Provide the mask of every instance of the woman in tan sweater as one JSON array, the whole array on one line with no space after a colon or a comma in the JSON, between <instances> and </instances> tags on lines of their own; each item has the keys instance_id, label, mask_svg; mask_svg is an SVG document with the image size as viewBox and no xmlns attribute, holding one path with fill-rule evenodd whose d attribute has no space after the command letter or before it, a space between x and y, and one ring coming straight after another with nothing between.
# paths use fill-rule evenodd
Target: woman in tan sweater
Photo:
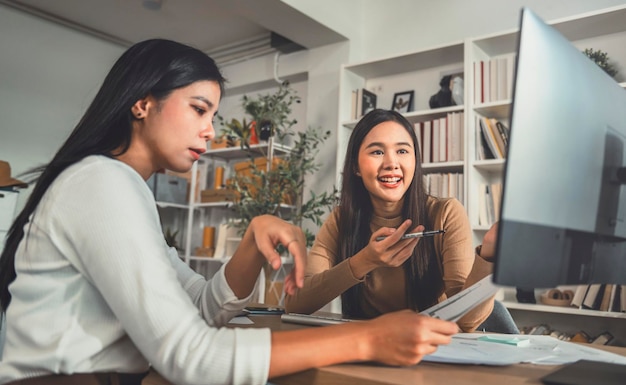
<instances>
[{"instance_id":1,"label":"woman in tan sweater","mask_svg":"<svg viewBox=\"0 0 626 385\"><path fill-rule=\"evenodd\" d=\"M309 254L304 285L286 298L286 307L289 312L313 313L341 294L344 316L356 318L369 318L402 309L423 310L455 294L491 273L492 263L474 252L470 225L464 207L455 198L439 198L427 195L424 188L417 138L412 125L398 112L378 109L364 116L353 131L348 146L344 168L340 203L323 225ZM490 315L494 300L488 300L457 321L461 331L473 331ZM406 232L445 229L445 233L419 239L399 239ZM381 236L388 236L382 240L376 240Z\"/></svg>"}]
</instances>

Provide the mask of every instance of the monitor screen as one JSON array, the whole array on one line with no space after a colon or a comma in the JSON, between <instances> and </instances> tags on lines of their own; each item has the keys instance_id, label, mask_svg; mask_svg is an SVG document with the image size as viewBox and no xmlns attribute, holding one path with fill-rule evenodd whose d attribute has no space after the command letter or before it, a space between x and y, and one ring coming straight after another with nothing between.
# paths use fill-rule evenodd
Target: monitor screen
<instances>
[{"instance_id":1,"label":"monitor screen","mask_svg":"<svg viewBox=\"0 0 626 385\"><path fill-rule=\"evenodd\" d=\"M626 284L626 189L622 175L626 164L624 149L626 141L626 91L614 80L555 29L545 23L529 9L522 9L516 65L508 154L505 166L502 202L493 281L502 285L529 288L543 288L569 284L604 283Z\"/></svg>"}]
</instances>

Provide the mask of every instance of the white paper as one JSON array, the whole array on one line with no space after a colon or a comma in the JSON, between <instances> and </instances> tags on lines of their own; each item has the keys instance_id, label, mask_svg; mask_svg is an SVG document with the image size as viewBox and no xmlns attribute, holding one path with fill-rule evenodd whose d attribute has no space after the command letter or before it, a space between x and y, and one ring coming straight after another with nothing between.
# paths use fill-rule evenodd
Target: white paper
<instances>
[{"instance_id":1,"label":"white paper","mask_svg":"<svg viewBox=\"0 0 626 385\"><path fill-rule=\"evenodd\" d=\"M455 322L469 311L489 298L495 295L499 288L492 281L492 275L490 274L471 286L439 303L421 312L421 314L441 319Z\"/></svg>"},{"instance_id":2,"label":"white paper","mask_svg":"<svg viewBox=\"0 0 626 385\"><path fill-rule=\"evenodd\" d=\"M559 340L553 337L542 335L513 335L478 333L461 333L452 337L451 343L447 345L440 345L435 353L424 357L424 361L462 364L507 365L522 363L553 365L572 363L581 359L606 362L626 365L626 357L584 345ZM529 340L529 344L525 346L517 346L478 340L478 338L485 335L500 336L507 336L512 339Z\"/></svg>"}]
</instances>

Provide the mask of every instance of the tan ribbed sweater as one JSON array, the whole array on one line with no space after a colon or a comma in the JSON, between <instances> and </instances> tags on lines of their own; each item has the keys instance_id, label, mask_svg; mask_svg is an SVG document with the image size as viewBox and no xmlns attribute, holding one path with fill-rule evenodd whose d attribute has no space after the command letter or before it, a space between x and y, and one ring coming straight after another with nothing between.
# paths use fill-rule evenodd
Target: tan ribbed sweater
<instances>
[{"instance_id":1,"label":"tan ribbed sweater","mask_svg":"<svg viewBox=\"0 0 626 385\"><path fill-rule=\"evenodd\" d=\"M340 239L337 218L339 209L335 209L320 229L308 258L304 286L295 295L286 297L286 307L289 312L310 313L318 310L354 285L363 282L363 296L360 303L366 315L373 317L386 313L407 308L405 290L405 275L402 267L379 268L370 272L364 280L356 279L352 273L347 259L337 264ZM434 236L435 251L442 268L445 291L439 301L455 294L491 273L493 264L474 254L471 230L465 209L458 200L449 198L443 199L430 197L427 204L430 218L434 229L445 229L445 234ZM491 313L493 306L493 298L477 307L457 322L461 330L468 332L475 330ZM404 219L399 217L389 219L374 217L371 223L372 232L382 227L398 227Z\"/></svg>"}]
</instances>

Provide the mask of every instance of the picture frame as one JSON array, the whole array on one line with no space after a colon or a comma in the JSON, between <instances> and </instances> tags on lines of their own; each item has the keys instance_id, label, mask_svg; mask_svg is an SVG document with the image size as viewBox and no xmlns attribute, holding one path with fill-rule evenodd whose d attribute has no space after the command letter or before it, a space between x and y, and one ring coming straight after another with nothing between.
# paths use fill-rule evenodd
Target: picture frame
<instances>
[{"instance_id":1,"label":"picture frame","mask_svg":"<svg viewBox=\"0 0 626 385\"><path fill-rule=\"evenodd\" d=\"M392 110L402 113L405 113L413 111L413 106L414 92L412 89L411 91L407 91L395 93L393 99L392 106Z\"/></svg>"},{"instance_id":2,"label":"picture frame","mask_svg":"<svg viewBox=\"0 0 626 385\"><path fill-rule=\"evenodd\" d=\"M361 91L361 116L363 116L376 108L377 100L377 95L369 90L363 88Z\"/></svg>"}]
</instances>

